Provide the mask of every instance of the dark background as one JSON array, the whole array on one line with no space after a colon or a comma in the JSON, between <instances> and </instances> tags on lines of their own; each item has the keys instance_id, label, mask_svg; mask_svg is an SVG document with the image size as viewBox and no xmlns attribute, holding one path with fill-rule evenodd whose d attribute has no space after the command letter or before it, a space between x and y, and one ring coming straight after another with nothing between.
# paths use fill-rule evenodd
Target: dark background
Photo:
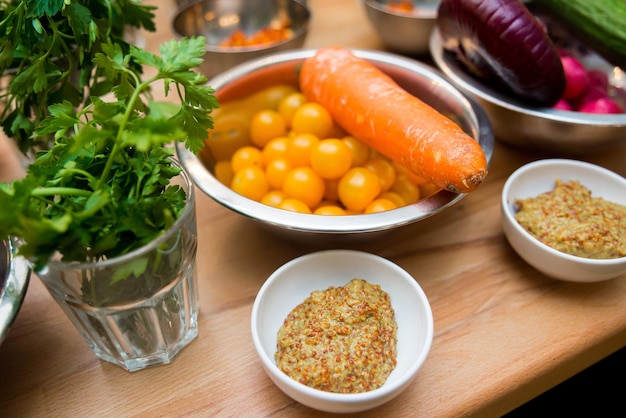
<instances>
[{"instance_id":1,"label":"dark background","mask_svg":"<svg viewBox=\"0 0 626 418\"><path fill-rule=\"evenodd\" d=\"M544 416L547 412L560 417L571 416L600 418L611 417L626 417L626 347L625 347L536 398L508 414L503 418L514 418Z\"/></svg>"}]
</instances>

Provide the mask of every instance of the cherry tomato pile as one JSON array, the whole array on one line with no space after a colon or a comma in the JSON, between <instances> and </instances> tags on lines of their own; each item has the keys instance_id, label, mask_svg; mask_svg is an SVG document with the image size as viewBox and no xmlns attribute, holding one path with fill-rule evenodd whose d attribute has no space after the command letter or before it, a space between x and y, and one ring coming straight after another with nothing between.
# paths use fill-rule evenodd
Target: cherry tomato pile
<instances>
[{"instance_id":1,"label":"cherry tomato pile","mask_svg":"<svg viewBox=\"0 0 626 418\"><path fill-rule=\"evenodd\" d=\"M285 210L323 215L338 215L382 212L414 203L439 189L369 147L340 129L324 106L308 101L294 86L276 85L242 99L225 103L214 114L214 126L200 157L209 165L213 164L215 177L236 192L250 199Z\"/></svg>"}]
</instances>

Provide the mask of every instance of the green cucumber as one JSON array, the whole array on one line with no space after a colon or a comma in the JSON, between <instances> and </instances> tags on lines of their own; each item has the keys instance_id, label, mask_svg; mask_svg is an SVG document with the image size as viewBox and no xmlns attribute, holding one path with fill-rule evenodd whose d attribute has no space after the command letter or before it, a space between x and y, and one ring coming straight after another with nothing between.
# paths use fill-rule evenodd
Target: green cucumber
<instances>
[{"instance_id":1,"label":"green cucumber","mask_svg":"<svg viewBox=\"0 0 626 418\"><path fill-rule=\"evenodd\" d=\"M545 8L547 12L564 25L569 28L585 43L612 63L626 69L626 0L533 0L532 2Z\"/></svg>"}]
</instances>

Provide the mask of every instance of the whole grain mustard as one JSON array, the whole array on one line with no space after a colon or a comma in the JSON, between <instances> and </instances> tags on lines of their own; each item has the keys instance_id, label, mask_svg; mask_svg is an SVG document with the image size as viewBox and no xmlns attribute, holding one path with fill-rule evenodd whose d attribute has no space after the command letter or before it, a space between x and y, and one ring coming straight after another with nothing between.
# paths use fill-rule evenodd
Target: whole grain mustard
<instances>
[{"instance_id":1,"label":"whole grain mustard","mask_svg":"<svg viewBox=\"0 0 626 418\"><path fill-rule=\"evenodd\" d=\"M564 182L557 179L553 190L534 197L516 200L517 211L515 218L524 229L544 243L555 249L571 255L595 259L605 259L626 257L626 207L599 197L593 197L591 191L576 180Z\"/></svg>"},{"instance_id":2,"label":"whole grain mustard","mask_svg":"<svg viewBox=\"0 0 626 418\"><path fill-rule=\"evenodd\" d=\"M323 391L339 393L355 393L371 391L381 386L396 365L397 324L389 295L376 285L361 279L353 279L344 286L313 291L309 297L290 312L278 333L275 359L278 367L289 376L303 384Z\"/></svg>"}]
</instances>

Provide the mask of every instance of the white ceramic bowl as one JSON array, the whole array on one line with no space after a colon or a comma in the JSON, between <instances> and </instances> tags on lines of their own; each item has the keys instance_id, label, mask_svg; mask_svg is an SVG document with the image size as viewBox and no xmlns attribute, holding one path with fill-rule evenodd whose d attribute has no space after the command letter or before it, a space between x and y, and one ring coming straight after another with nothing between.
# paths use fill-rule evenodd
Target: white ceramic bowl
<instances>
[{"instance_id":1,"label":"white ceramic bowl","mask_svg":"<svg viewBox=\"0 0 626 418\"><path fill-rule=\"evenodd\" d=\"M544 159L527 164L516 170L507 180L504 186L501 199L502 221L504 232L510 244L523 259L538 270L551 277L567 281L580 282L595 282L614 278L626 273L626 257L614 259L592 259L570 255L554 249L536 239L522 227L514 218L516 210L515 205L516 200L535 196L553 189L555 180L579 180L581 184L591 190L592 196L599 197L626 206L626 179L610 170L590 163L568 159Z\"/></svg>"},{"instance_id":2,"label":"white ceramic bowl","mask_svg":"<svg viewBox=\"0 0 626 418\"><path fill-rule=\"evenodd\" d=\"M377 407L399 395L411 382L427 357L432 343L434 329L432 312L426 295L413 277L397 265L386 259L372 254L350 250L326 250L305 255L288 262L276 270L267 280L258 293L252 309L251 326L253 341L264 368L274 383L286 394L295 400L309 407L328 412L339 413L353 413ZM294 380L281 371L275 364L274 355L276 350L278 330L290 311L303 301L315 290L324 290L331 286L343 286L355 277L378 285L389 294L398 326L397 365L383 385L373 391L354 394L331 393L309 387Z\"/></svg>"}]
</instances>

